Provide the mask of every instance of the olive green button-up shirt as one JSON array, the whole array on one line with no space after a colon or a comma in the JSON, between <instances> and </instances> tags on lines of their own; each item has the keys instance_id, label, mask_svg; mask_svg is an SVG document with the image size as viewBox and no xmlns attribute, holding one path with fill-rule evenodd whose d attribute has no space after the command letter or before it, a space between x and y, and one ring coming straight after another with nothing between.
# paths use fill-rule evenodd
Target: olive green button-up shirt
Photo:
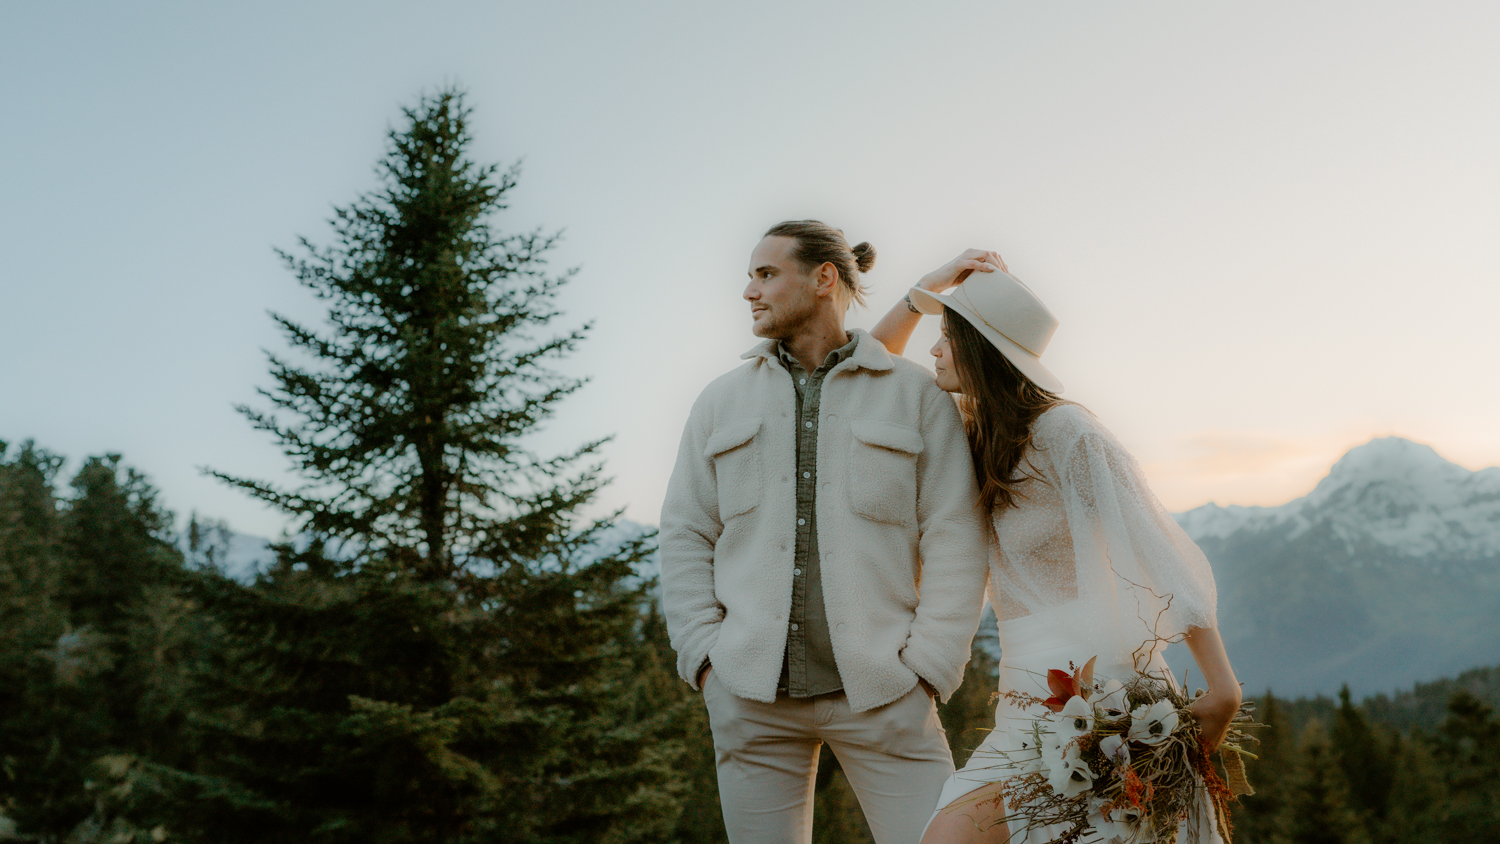
<instances>
[{"instance_id":1,"label":"olive green button-up shirt","mask_svg":"<svg viewBox=\"0 0 1500 844\"><path fill-rule=\"evenodd\" d=\"M839 691L844 687L835 662L823 596L816 525L817 453L821 392L825 377L835 366L853 354L859 339L855 334L846 345L830 353L819 368L810 374L782 347L778 347L778 358L790 374L796 393L796 520L792 599L787 645L778 690L792 697L807 697Z\"/></svg>"}]
</instances>

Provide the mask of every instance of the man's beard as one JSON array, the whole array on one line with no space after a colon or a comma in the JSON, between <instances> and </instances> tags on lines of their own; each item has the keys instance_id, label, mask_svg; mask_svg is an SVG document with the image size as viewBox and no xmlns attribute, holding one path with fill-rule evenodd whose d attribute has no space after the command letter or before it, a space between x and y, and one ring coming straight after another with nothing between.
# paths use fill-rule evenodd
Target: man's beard
<instances>
[{"instance_id":1,"label":"man's beard","mask_svg":"<svg viewBox=\"0 0 1500 844\"><path fill-rule=\"evenodd\" d=\"M802 307L794 310L767 311L765 316L753 323L752 330L755 335L766 339L787 340L799 334L802 330L816 315L816 302L804 302Z\"/></svg>"}]
</instances>

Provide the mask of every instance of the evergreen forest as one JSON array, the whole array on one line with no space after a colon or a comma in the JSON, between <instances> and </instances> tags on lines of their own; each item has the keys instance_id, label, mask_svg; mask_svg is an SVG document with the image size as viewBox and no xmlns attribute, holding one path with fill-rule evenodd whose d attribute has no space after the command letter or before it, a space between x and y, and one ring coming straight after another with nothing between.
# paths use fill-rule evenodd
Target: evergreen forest
<instances>
[{"instance_id":1,"label":"evergreen forest","mask_svg":"<svg viewBox=\"0 0 1500 844\"><path fill-rule=\"evenodd\" d=\"M309 326L273 314L286 346L268 357L272 386L239 410L292 461L294 486L214 471L218 478L282 512L292 528L250 579L227 574L228 526L189 517L184 528L143 472L115 454L86 457L78 468L34 441L0 443L0 841L84 842L510 842L536 844L723 841L707 718L696 694L678 680L652 583L636 566L654 550L651 535L620 538L614 520L581 516L606 479L596 440L559 455L533 453L528 438L581 383L551 368L586 339L588 326L566 326L555 295L575 274L548 264L556 233L497 229L521 171L473 161L464 92L450 87L421 97L390 132L377 188L336 210L326 244L306 239L282 255L289 275L327 306L326 322ZM1239 842L1471 842L1495 839L1500 822L1500 667L1361 701L1258 697L1261 744L1233 824ZM981 628L963 688L940 711L960 765L993 719L993 621ZM871 841L852 791L825 749L816 789L817 842Z\"/></svg>"}]
</instances>

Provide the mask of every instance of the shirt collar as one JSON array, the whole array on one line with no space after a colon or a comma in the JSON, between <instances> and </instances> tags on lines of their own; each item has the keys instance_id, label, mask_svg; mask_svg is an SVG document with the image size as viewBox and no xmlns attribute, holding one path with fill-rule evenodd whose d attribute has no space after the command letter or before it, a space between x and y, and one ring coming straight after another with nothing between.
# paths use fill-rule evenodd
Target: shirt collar
<instances>
[{"instance_id":1,"label":"shirt collar","mask_svg":"<svg viewBox=\"0 0 1500 844\"><path fill-rule=\"evenodd\" d=\"M830 369L843 361L852 355L859 342L858 336L851 333L851 339L843 346L831 352L818 368L821 369L826 366ZM789 353L784 343L778 342L775 348L778 356L784 366L790 371L794 366L800 367L800 362Z\"/></svg>"},{"instance_id":2,"label":"shirt collar","mask_svg":"<svg viewBox=\"0 0 1500 844\"><path fill-rule=\"evenodd\" d=\"M878 371L890 370L894 366L892 356L880 342L875 340L863 329L854 328L847 331L851 336L850 343L834 352L841 355L840 362L852 361L854 367ZM780 354L780 341L767 339L742 355L741 359L763 359L769 362L777 360Z\"/></svg>"}]
</instances>

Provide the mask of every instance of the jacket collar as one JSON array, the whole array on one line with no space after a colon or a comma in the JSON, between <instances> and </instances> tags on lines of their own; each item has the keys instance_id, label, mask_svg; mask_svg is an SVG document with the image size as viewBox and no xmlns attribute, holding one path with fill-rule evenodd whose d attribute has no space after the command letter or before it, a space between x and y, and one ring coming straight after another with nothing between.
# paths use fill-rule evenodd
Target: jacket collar
<instances>
[{"instance_id":1,"label":"jacket collar","mask_svg":"<svg viewBox=\"0 0 1500 844\"><path fill-rule=\"evenodd\" d=\"M875 371L885 371L894 368L893 358L883 344L873 338L863 329L851 328L846 330L858 340L851 356L834 369L863 368ZM777 351L779 340L765 340L742 355L741 359L758 359L779 364Z\"/></svg>"}]
</instances>

